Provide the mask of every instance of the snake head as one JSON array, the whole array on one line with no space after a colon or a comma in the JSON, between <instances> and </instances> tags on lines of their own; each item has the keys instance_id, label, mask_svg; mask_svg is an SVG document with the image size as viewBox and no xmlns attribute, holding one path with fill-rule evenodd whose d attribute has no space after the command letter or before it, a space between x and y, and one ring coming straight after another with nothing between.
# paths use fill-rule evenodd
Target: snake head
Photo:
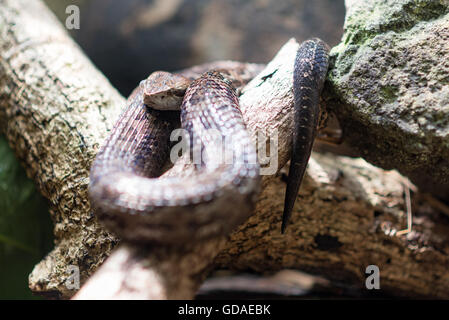
<instances>
[{"instance_id":1,"label":"snake head","mask_svg":"<svg viewBox=\"0 0 449 320\"><path fill-rule=\"evenodd\" d=\"M141 86L143 90L143 95L144 103L150 107L157 110L179 110L185 93L187 88L190 84L191 80L179 75L161 71L157 71L152 73L147 79L141 82Z\"/></svg>"}]
</instances>

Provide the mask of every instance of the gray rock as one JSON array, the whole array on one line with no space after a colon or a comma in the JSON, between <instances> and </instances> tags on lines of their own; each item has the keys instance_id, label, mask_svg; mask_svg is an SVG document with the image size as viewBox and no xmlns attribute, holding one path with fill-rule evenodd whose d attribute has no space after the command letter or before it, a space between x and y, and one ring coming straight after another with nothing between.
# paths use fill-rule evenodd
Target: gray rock
<instances>
[{"instance_id":1,"label":"gray rock","mask_svg":"<svg viewBox=\"0 0 449 320\"><path fill-rule=\"evenodd\" d=\"M326 87L326 97L328 108L336 114L344 131L344 137L363 157L374 164L386 169L397 169L427 190L438 191L440 195L449 193L449 0L368 0L358 1L346 0L347 12L344 35L340 44L332 49L332 67Z\"/></svg>"}]
</instances>

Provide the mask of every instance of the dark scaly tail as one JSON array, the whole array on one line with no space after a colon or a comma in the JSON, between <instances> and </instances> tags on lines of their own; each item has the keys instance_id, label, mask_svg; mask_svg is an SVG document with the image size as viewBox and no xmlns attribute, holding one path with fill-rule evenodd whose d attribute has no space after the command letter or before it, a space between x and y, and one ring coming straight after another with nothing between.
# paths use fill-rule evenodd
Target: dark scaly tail
<instances>
[{"instance_id":1,"label":"dark scaly tail","mask_svg":"<svg viewBox=\"0 0 449 320\"><path fill-rule=\"evenodd\" d=\"M329 61L328 56L329 48L321 39L312 39L301 44L296 56L294 70L294 107L295 111L294 122L294 132L292 154L286 192L281 232L284 233L294 205L307 165L311 152L316 133L320 113L319 100L324 83L328 68Z\"/></svg>"}]
</instances>

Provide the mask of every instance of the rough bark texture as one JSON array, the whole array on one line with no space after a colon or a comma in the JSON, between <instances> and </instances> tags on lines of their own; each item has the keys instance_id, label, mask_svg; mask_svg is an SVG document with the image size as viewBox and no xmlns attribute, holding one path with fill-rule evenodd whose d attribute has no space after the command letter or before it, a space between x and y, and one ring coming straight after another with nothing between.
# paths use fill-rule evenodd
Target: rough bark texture
<instances>
[{"instance_id":1,"label":"rough bark texture","mask_svg":"<svg viewBox=\"0 0 449 320\"><path fill-rule=\"evenodd\" d=\"M74 299L82 300L89 299L151 299L155 300L170 299L192 299L211 268L211 262L223 245L224 239L215 239L192 247L174 248L139 246L132 244L124 244L114 251L111 255L75 296Z\"/></svg>"},{"instance_id":2,"label":"rough bark texture","mask_svg":"<svg viewBox=\"0 0 449 320\"><path fill-rule=\"evenodd\" d=\"M124 100L83 54L48 9L39 1L0 1L0 45L1 49L0 66L0 128L26 169L28 175L35 181L40 192L50 201L56 241L56 247L34 270L30 277L31 290L50 294L54 291L58 295L70 295L64 284L69 274L68 265L80 265L81 279L87 279L90 269L100 265L117 239L105 231L91 215L87 198L88 174L91 162L100 144L124 104Z\"/></svg>"},{"instance_id":3,"label":"rough bark texture","mask_svg":"<svg viewBox=\"0 0 449 320\"><path fill-rule=\"evenodd\" d=\"M125 244L117 250L98 275L93 277L87 287L95 295L82 297L98 297L95 292L105 297L124 298L190 298L212 268L250 269L265 273L285 268L297 268L324 275L331 280L359 288L364 288L366 265L377 264L381 273L381 288L388 294L429 297L449 298L449 276L446 270L449 263L448 220L423 201L414 201L414 231L404 236L396 236L395 232L405 227L403 191L407 181L395 172L387 172L372 166L360 159L314 154L286 235L279 234L285 186L283 174L265 177L263 191L253 216L227 239L221 239L192 248L138 248ZM2 130L41 192L51 201L57 247L34 270L29 280L32 291L68 298L75 293L65 286L69 265L79 265L83 281L96 270L110 252L116 239L99 226L90 211L87 199L88 170L98 148L124 102L103 76L91 65L42 4L35 0L1 0L0 5L0 63L0 121ZM291 139L293 55L299 44L291 40L260 75L247 86L241 99L242 110L253 136L257 131L272 134L276 128L279 133L279 155L276 169L281 169L287 160ZM98 290L105 282L111 284L111 291ZM146 291L141 283L154 285L154 292ZM414 193L414 199L419 200L419 193Z\"/></svg>"},{"instance_id":4,"label":"rough bark texture","mask_svg":"<svg viewBox=\"0 0 449 320\"><path fill-rule=\"evenodd\" d=\"M341 43L332 50L332 71L329 76L328 91L329 108L336 113L345 132L345 138L367 160L386 169L396 168L423 188L438 193L441 197L449 199L449 59L449 0L423 0L362 0L364 1L346 1L347 11L344 36Z\"/></svg>"}]
</instances>

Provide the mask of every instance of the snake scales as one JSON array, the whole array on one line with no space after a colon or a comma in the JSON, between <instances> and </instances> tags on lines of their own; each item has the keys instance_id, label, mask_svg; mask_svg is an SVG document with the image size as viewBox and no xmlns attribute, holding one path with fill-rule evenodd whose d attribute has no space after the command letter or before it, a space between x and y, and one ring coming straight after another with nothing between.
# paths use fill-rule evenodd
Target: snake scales
<instances>
[{"instance_id":1,"label":"snake scales","mask_svg":"<svg viewBox=\"0 0 449 320\"><path fill-rule=\"evenodd\" d=\"M195 70L174 75L163 73L154 73L132 93L125 108L96 157L91 169L89 195L93 210L105 225L122 238L129 241L179 244L198 241L228 233L247 218L253 209L259 190L259 168L256 151L246 130L239 107L236 89L250 80L260 69L245 70L237 66L233 69L204 72L198 79L197 73L205 70ZM295 120L293 149L282 227L283 232L290 215L311 152L319 117L319 98L328 66L328 49L326 44L317 38L303 43L296 54L294 76ZM160 177L170 154L170 134L179 124L179 113L170 110L178 110L180 105L180 120L191 156L199 150L202 157L196 164L196 175L188 177ZM228 146L227 141L231 141L232 161L223 161L223 146ZM224 144L217 143L216 136L210 134L212 128L223 140Z\"/></svg>"}]
</instances>

